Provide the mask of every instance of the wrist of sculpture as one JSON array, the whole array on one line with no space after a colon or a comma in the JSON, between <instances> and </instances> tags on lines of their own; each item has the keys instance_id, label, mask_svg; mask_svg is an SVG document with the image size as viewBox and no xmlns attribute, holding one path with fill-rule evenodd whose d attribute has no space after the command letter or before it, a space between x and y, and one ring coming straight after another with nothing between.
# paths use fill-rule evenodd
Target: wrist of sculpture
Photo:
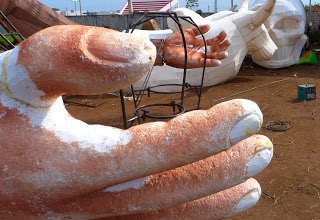
<instances>
[{"instance_id":1,"label":"wrist of sculpture","mask_svg":"<svg viewBox=\"0 0 320 220\"><path fill-rule=\"evenodd\" d=\"M151 42L155 45L157 50L156 59L154 65L157 66L163 66L164 64L164 40L160 39L152 39Z\"/></svg>"}]
</instances>

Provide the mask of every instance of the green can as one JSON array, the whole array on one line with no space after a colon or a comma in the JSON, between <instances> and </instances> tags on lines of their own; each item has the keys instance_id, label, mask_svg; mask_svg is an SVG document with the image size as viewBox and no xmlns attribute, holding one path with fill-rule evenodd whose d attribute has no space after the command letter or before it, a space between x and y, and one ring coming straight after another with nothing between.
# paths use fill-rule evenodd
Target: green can
<instances>
[{"instance_id":1,"label":"green can","mask_svg":"<svg viewBox=\"0 0 320 220\"><path fill-rule=\"evenodd\" d=\"M316 99L316 86L311 84L300 84L302 85L298 85L298 99L302 101L308 101Z\"/></svg>"}]
</instances>

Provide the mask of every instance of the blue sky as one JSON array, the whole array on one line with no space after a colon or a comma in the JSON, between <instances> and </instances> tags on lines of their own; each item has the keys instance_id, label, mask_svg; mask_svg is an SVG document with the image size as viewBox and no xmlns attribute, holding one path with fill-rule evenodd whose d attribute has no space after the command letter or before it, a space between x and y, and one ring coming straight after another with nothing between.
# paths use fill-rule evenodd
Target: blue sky
<instances>
[{"instance_id":1,"label":"blue sky","mask_svg":"<svg viewBox=\"0 0 320 220\"><path fill-rule=\"evenodd\" d=\"M120 10L123 6L125 4L126 0L81 0L82 10L85 11L113 11ZM52 8L55 7L55 8L59 8L61 10L73 10L75 6L75 4L71 1L73 0L39 0L39 1L48 6ZM199 8L206 12L208 11L208 5L211 12L214 6L214 0L198 0L199 4ZM218 0L218 11L222 10L226 10L229 9L231 4L229 0ZM185 5L186 0L180 0L180 7L184 7ZM234 4L240 4L241 0L234 0ZM309 0L302 0L303 3L308 5L309 4ZM312 0L313 5L314 3L320 3L320 0ZM79 10L79 4L77 4L77 10ZM254 0L250 1L254 3Z\"/></svg>"}]
</instances>

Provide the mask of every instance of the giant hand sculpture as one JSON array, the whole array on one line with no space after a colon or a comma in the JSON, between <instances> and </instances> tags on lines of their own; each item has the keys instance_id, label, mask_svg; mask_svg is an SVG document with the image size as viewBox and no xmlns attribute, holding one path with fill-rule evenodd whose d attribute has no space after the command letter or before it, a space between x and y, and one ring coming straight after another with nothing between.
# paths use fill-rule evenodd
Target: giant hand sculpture
<instances>
[{"instance_id":1,"label":"giant hand sculpture","mask_svg":"<svg viewBox=\"0 0 320 220\"><path fill-rule=\"evenodd\" d=\"M5 219L90 219L108 217L128 219L206 219L219 218L236 214L253 206L258 200L261 194L260 185L253 179L248 179L268 166L272 156L272 144L268 138L256 134L262 123L262 115L257 105L249 100L235 100L217 105L208 110L195 111L184 114L167 122L157 122L140 125L125 130L97 125L89 125L70 116L64 107L61 95L66 93L89 94L103 93L128 86L153 66L156 53L154 45L147 39L100 28L77 26L56 26L39 32L26 40L14 49L0 55L1 79L0 102L0 147L1 151L0 170L0 218Z\"/></svg>"},{"instance_id":2,"label":"giant hand sculpture","mask_svg":"<svg viewBox=\"0 0 320 220\"><path fill-rule=\"evenodd\" d=\"M248 1L244 0L239 12L233 12L229 11L223 12L204 18L189 9L183 8L179 8L174 11L179 15L192 18L197 25L209 25L210 29L204 35L205 39L212 38L225 29L231 42L231 46L227 49L229 56L222 61L222 65L206 69L204 81L204 86L213 86L225 82L234 78L238 73L244 59L248 53L252 54L257 60L266 60L271 59L277 47L270 37L266 28L263 23L267 20L272 11L276 1L274 0L268 0L256 11L252 11L247 8ZM158 67L153 69L151 76L147 76L140 79L134 86L139 89L144 86L146 77L149 79L147 86L155 86L161 84L181 84L183 79L183 71L168 66ZM189 70L186 79L187 83L197 86L201 84L203 68ZM174 32L179 31L177 24L172 20L168 18L168 25ZM181 87L175 87L171 86L157 88L158 90L165 89L166 92L171 91L171 92L181 90ZM192 27L191 23L181 20L182 28L188 28ZM154 33L153 36L158 37L162 36L160 30L158 36ZM166 31L163 36L166 37Z\"/></svg>"}]
</instances>

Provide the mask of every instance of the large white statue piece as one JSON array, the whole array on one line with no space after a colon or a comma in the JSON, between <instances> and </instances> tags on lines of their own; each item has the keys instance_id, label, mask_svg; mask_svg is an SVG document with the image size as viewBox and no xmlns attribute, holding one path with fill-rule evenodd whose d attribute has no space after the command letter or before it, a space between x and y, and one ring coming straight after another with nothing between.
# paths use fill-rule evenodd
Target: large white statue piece
<instances>
[{"instance_id":1,"label":"large white statue piece","mask_svg":"<svg viewBox=\"0 0 320 220\"><path fill-rule=\"evenodd\" d=\"M275 7L272 13L265 23L268 30L270 36L277 46L278 48L271 60L259 60L259 57L253 56L253 60L258 64L265 67L270 68L278 68L287 67L292 65L296 63L300 58L301 52L307 40L307 36L304 34L305 30L306 20L306 15L303 3L299 0L277 0ZM258 0L254 3L259 4L264 4L266 0Z\"/></svg>"},{"instance_id":2,"label":"large white statue piece","mask_svg":"<svg viewBox=\"0 0 320 220\"><path fill-rule=\"evenodd\" d=\"M270 162L273 151L272 144L268 138L260 135L254 135L262 125L262 113L256 104L247 100L234 100L217 105L208 110L193 111L179 116L167 122L156 122L139 125L126 130L100 125L89 125L72 117L65 109L61 95L66 94L100 94L126 87L152 68L156 55L156 48L148 39L101 28L69 25L64 27L60 25L43 30L31 36L14 49L0 54L0 209L0 219L93 219L120 216L124 219L218 219L240 213L256 204L262 194L258 182L251 177L262 171ZM190 59L201 57L202 53L196 52ZM211 45L220 46L220 42Z\"/></svg>"},{"instance_id":3,"label":"large white statue piece","mask_svg":"<svg viewBox=\"0 0 320 220\"><path fill-rule=\"evenodd\" d=\"M277 48L268 33L263 23L267 20L275 4L275 0L269 0L256 11L251 11L247 9L247 0L243 3L239 12L234 12L228 11L219 13L215 15L204 18L189 9L183 8L179 8L174 11L179 15L191 17L197 25L210 25L210 30L204 34L206 39L217 35L223 30L225 30L232 44L227 51L230 56L223 60L221 66L206 68L204 82L204 86L210 86L222 83L232 79L236 76L246 55L249 53L253 54L256 59L261 60L266 60L270 59ZM153 86L161 84L178 84L183 82L183 70L164 65L166 66L154 67L147 86ZM202 68L188 70L186 80L189 84L197 86L201 84L202 74ZM168 31L150 31L146 32L150 38L161 38L162 34L165 38L169 35ZM144 88L145 77L144 77L134 84L134 88L139 89ZM160 91L162 90L169 91L178 91L182 88L173 86L174 87L161 87L156 90ZM175 32L179 30L176 24L169 18L168 23L170 28ZM193 27L190 24L181 20L183 28ZM136 34L142 34L139 30Z\"/></svg>"}]
</instances>

